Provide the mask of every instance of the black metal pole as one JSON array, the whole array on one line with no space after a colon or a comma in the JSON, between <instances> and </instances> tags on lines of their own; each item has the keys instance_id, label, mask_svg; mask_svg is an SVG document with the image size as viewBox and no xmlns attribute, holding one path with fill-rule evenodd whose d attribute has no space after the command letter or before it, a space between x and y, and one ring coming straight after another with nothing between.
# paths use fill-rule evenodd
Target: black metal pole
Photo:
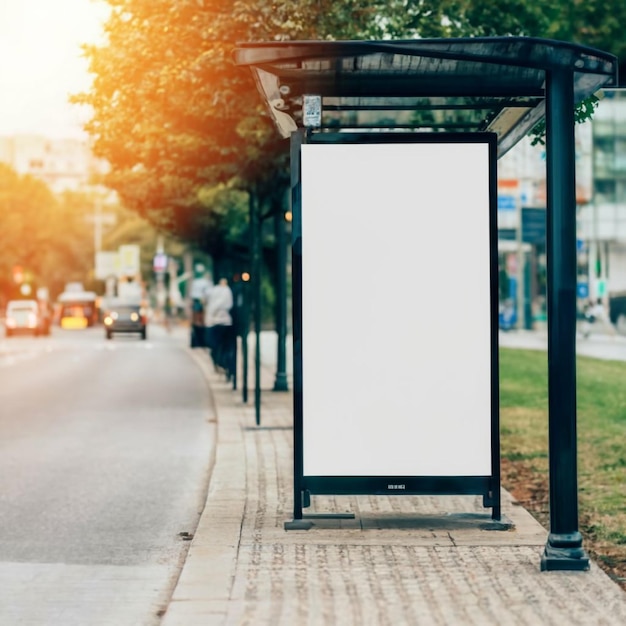
<instances>
[{"instance_id":1,"label":"black metal pole","mask_svg":"<svg viewBox=\"0 0 626 626\"><path fill-rule=\"evenodd\" d=\"M246 280L243 284L243 305L242 316L243 318L241 331L242 351L242 399L243 403L248 403L248 373L249 365L248 336L250 320L249 291L249 284L250 276L248 275Z\"/></svg>"},{"instance_id":2,"label":"black metal pole","mask_svg":"<svg viewBox=\"0 0 626 626\"><path fill-rule=\"evenodd\" d=\"M302 229L301 206L300 155L301 147L305 140L304 130L291 134L291 185L293 220L292 225L292 261L293 283L292 303L293 329L293 380L294 392L293 396L294 414L294 520L303 520L303 388L302 365Z\"/></svg>"},{"instance_id":3,"label":"black metal pole","mask_svg":"<svg viewBox=\"0 0 626 626\"><path fill-rule=\"evenodd\" d=\"M288 391L288 385L286 367L287 312L287 249L285 216L282 204L274 214L275 237L277 250L276 261L277 265L276 318L277 342L277 367L273 391Z\"/></svg>"},{"instance_id":4,"label":"black metal pole","mask_svg":"<svg viewBox=\"0 0 626 626\"><path fill-rule=\"evenodd\" d=\"M249 213L248 217L249 225L248 249L249 253L248 261L250 271L245 279L243 293L243 300L244 304L242 332L242 399L243 403L248 403L248 398L249 360L248 337L250 326L252 276L251 275L254 264L254 199L252 191L249 191Z\"/></svg>"},{"instance_id":5,"label":"black metal pole","mask_svg":"<svg viewBox=\"0 0 626 626\"><path fill-rule=\"evenodd\" d=\"M261 322L262 290L261 292L261 227L260 208L258 204L258 197L252 193L250 206L251 216L250 220L252 232L252 260L251 277L253 292L253 300L255 339L255 415L256 425L260 425L261 412L260 408L261 404L261 351L260 344Z\"/></svg>"},{"instance_id":6,"label":"black metal pole","mask_svg":"<svg viewBox=\"0 0 626 626\"><path fill-rule=\"evenodd\" d=\"M241 281L241 274L233 286L234 303L233 308L233 339L234 345L232 346L234 351L232 375L233 383L233 390L237 390L239 382L238 375L239 377L239 338L243 336L245 308L245 282ZM242 343L242 352L243 350L243 341Z\"/></svg>"},{"instance_id":7,"label":"black metal pole","mask_svg":"<svg viewBox=\"0 0 626 626\"><path fill-rule=\"evenodd\" d=\"M490 201L489 224L490 280L490 296L491 372L491 482L490 488L491 492L489 499L492 510L492 520L502 521L501 490L501 442L500 438L499 349L498 266L498 231L497 208L497 141L494 137L489 143L489 197Z\"/></svg>"},{"instance_id":8,"label":"black metal pole","mask_svg":"<svg viewBox=\"0 0 626 626\"><path fill-rule=\"evenodd\" d=\"M576 238L574 107L573 73L569 70L555 70L548 73L546 92L547 217L547 239L548 372L550 517L550 531L541 562L541 570L589 570L589 559L582 546L582 537L578 529L576 407Z\"/></svg>"}]
</instances>

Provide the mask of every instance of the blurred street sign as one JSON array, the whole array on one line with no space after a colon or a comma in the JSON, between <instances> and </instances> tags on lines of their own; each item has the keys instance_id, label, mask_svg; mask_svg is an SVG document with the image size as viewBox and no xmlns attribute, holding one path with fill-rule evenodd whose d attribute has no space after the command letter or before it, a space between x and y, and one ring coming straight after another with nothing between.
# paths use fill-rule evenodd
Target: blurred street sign
<instances>
[{"instance_id":1,"label":"blurred street sign","mask_svg":"<svg viewBox=\"0 0 626 626\"><path fill-rule=\"evenodd\" d=\"M158 273L162 273L166 271L168 262L168 258L166 254L162 252L157 252L153 259L153 268L154 272Z\"/></svg>"},{"instance_id":2,"label":"blurred street sign","mask_svg":"<svg viewBox=\"0 0 626 626\"><path fill-rule=\"evenodd\" d=\"M118 247L118 261L119 265L118 270L118 276L135 276L140 274L140 245L123 245Z\"/></svg>"},{"instance_id":3,"label":"blurred street sign","mask_svg":"<svg viewBox=\"0 0 626 626\"><path fill-rule=\"evenodd\" d=\"M118 253L109 251L97 251L95 258L95 278L101 280L105 280L110 277L117 275L117 259Z\"/></svg>"},{"instance_id":4,"label":"blurred street sign","mask_svg":"<svg viewBox=\"0 0 626 626\"><path fill-rule=\"evenodd\" d=\"M545 243L546 237L546 210L542 208L528 208L524 207L522 210L522 241L532 244L541 244Z\"/></svg>"},{"instance_id":5,"label":"blurred street sign","mask_svg":"<svg viewBox=\"0 0 626 626\"><path fill-rule=\"evenodd\" d=\"M515 210L517 206L517 200L515 196L507 195L498 195L498 199L497 206L498 210L502 210L509 211Z\"/></svg>"}]
</instances>

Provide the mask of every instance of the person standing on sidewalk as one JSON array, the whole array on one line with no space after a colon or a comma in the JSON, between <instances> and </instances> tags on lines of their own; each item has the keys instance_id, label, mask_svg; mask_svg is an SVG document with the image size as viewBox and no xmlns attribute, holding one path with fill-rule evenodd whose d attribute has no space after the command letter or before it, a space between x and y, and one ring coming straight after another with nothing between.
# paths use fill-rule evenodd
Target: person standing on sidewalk
<instances>
[{"instance_id":1,"label":"person standing on sidewalk","mask_svg":"<svg viewBox=\"0 0 626 626\"><path fill-rule=\"evenodd\" d=\"M207 271L203 276L192 281L191 290L192 309L191 314L191 332L190 343L192 348L197 348L206 347L206 332L204 324L205 308L205 302L209 292L213 286L213 282L209 273Z\"/></svg>"},{"instance_id":2,"label":"person standing on sidewalk","mask_svg":"<svg viewBox=\"0 0 626 626\"><path fill-rule=\"evenodd\" d=\"M210 352L215 367L224 369L228 376L232 375L234 356L234 337L231 310L233 306L233 294L226 278L221 278L218 283L208 293L205 303L204 323L206 328L206 344Z\"/></svg>"},{"instance_id":3,"label":"person standing on sidewalk","mask_svg":"<svg viewBox=\"0 0 626 626\"><path fill-rule=\"evenodd\" d=\"M611 323L601 298L597 298L595 303L590 301L584 311L584 318L582 326L582 333L584 338L587 338L590 334L593 326L598 323L602 324L603 328L611 335L615 335L615 329Z\"/></svg>"}]
</instances>

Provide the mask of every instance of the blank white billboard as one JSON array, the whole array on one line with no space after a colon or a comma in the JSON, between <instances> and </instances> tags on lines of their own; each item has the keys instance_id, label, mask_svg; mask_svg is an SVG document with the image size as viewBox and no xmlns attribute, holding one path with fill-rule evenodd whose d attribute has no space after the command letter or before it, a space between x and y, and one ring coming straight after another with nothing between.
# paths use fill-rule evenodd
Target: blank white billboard
<instances>
[{"instance_id":1,"label":"blank white billboard","mask_svg":"<svg viewBox=\"0 0 626 626\"><path fill-rule=\"evenodd\" d=\"M302 304L303 476L491 476L492 379L491 374L489 145L485 143L430 143L306 144L301 147L302 217Z\"/></svg>"}]
</instances>

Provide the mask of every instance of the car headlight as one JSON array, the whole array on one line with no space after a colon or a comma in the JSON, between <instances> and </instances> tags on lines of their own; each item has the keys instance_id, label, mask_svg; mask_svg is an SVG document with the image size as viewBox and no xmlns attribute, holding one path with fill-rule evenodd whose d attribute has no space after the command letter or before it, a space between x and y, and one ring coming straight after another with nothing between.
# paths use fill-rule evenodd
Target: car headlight
<instances>
[{"instance_id":1,"label":"car headlight","mask_svg":"<svg viewBox=\"0 0 626 626\"><path fill-rule=\"evenodd\" d=\"M107 315L104 319L104 324L108 326L112 324L113 322L113 320L111 316Z\"/></svg>"},{"instance_id":2,"label":"car headlight","mask_svg":"<svg viewBox=\"0 0 626 626\"><path fill-rule=\"evenodd\" d=\"M132 312L130 316L131 321L136 322L139 320L139 316L138 313L134 312Z\"/></svg>"}]
</instances>

